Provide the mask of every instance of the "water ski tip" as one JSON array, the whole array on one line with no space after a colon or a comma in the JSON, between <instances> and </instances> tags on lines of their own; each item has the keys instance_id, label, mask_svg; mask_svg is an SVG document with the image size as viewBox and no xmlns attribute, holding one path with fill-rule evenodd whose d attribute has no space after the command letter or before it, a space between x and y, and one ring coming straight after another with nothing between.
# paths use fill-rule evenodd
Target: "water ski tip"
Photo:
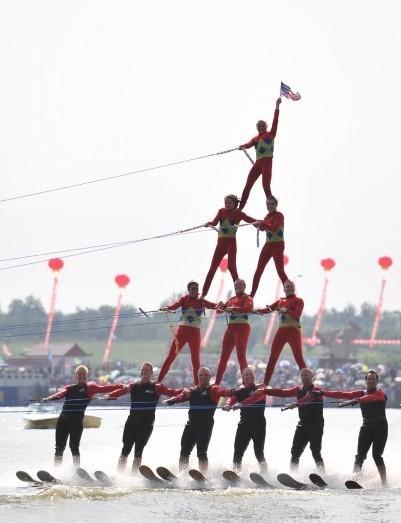
<instances>
[{"instance_id":1,"label":"water ski tip","mask_svg":"<svg viewBox=\"0 0 401 523\"><path fill-rule=\"evenodd\" d=\"M168 481L174 481L178 479L170 470L165 467L157 467L156 470L157 473L163 480Z\"/></svg>"},{"instance_id":2,"label":"water ski tip","mask_svg":"<svg viewBox=\"0 0 401 523\"><path fill-rule=\"evenodd\" d=\"M320 488L324 488L328 487L328 485L321 476L315 473L313 473L309 475L309 478L312 483Z\"/></svg>"},{"instance_id":3,"label":"water ski tip","mask_svg":"<svg viewBox=\"0 0 401 523\"><path fill-rule=\"evenodd\" d=\"M16 475L19 480L23 482L30 483L35 485L42 484L41 482L35 479L26 472L20 470L16 472Z\"/></svg>"},{"instance_id":4,"label":"water ski tip","mask_svg":"<svg viewBox=\"0 0 401 523\"><path fill-rule=\"evenodd\" d=\"M207 478L199 471L195 469L192 469L188 471L189 476L194 480L198 482L206 482L207 480Z\"/></svg>"},{"instance_id":5,"label":"water ski tip","mask_svg":"<svg viewBox=\"0 0 401 523\"><path fill-rule=\"evenodd\" d=\"M40 480L45 483L52 483L56 484L61 483L60 481L51 474L48 472L44 470L40 470L37 472L37 476L39 479Z\"/></svg>"},{"instance_id":6,"label":"water ski tip","mask_svg":"<svg viewBox=\"0 0 401 523\"><path fill-rule=\"evenodd\" d=\"M250 474L250 478L252 482L256 485L260 487L267 488L273 488L273 486L268 483L263 477L263 476L257 473L253 472L251 473Z\"/></svg>"},{"instance_id":7,"label":"water ski tip","mask_svg":"<svg viewBox=\"0 0 401 523\"><path fill-rule=\"evenodd\" d=\"M347 489L355 490L362 489L363 489L363 486L362 486L357 482L353 480L348 480L344 482Z\"/></svg>"},{"instance_id":8,"label":"water ski tip","mask_svg":"<svg viewBox=\"0 0 401 523\"><path fill-rule=\"evenodd\" d=\"M308 488L308 485L305 484L298 481L288 474L285 473L281 473L277 475L277 480L283 485L289 488L291 488L297 490L303 490Z\"/></svg>"},{"instance_id":9,"label":"water ski tip","mask_svg":"<svg viewBox=\"0 0 401 523\"><path fill-rule=\"evenodd\" d=\"M223 478L227 481L232 483L236 483L240 481L240 476L235 472L231 470L227 470L222 473Z\"/></svg>"},{"instance_id":10,"label":"water ski tip","mask_svg":"<svg viewBox=\"0 0 401 523\"><path fill-rule=\"evenodd\" d=\"M141 465L138 469L140 473L143 477L149 481L152 481L157 483L161 483L163 481L155 475L151 468L145 465Z\"/></svg>"}]
</instances>

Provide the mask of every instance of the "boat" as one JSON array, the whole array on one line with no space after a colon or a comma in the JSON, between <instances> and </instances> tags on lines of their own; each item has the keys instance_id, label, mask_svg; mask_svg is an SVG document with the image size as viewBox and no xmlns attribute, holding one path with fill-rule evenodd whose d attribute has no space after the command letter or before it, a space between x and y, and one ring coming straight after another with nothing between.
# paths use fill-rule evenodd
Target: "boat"
<instances>
[{"instance_id":1,"label":"boat","mask_svg":"<svg viewBox=\"0 0 401 523\"><path fill-rule=\"evenodd\" d=\"M23 416L24 428L29 429L54 429L56 426L57 420L61 412L60 407L53 405L48 405L41 403L32 403L28 408L27 413ZM101 424L101 417L92 415L85 414L83 422L84 428L99 428Z\"/></svg>"}]
</instances>

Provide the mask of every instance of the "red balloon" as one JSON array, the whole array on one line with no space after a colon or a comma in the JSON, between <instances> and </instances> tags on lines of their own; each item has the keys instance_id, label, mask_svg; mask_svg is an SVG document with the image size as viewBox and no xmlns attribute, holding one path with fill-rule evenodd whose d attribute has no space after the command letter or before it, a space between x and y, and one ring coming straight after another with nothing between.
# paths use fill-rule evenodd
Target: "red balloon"
<instances>
[{"instance_id":1,"label":"red balloon","mask_svg":"<svg viewBox=\"0 0 401 523\"><path fill-rule=\"evenodd\" d=\"M335 263L334 259L330 258L325 258L327 259L322 259L320 263L321 263L321 265L325 271L329 271L335 267Z\"/></svg>"},{"instance_id":2,"label":"red balloon","mask_svg":"<svg viewBox=\"0 0 401 523\"><path fill-rule=\"evenodd\" d=\"M383 270L387 270L392 265L393 261L391 257L385 256L379 258L378 263Z\"/></svg>"},{"instance_id":3,"label":"red balloon","mask_svg":"<svg viewBox=\"0 0 401 523\"><path fill-rule=\"evenodd\" d=\"M289 259L287 255L284 255L283 257L283 261L284 265L287 265L289 261Z\"/></svg>"},{"instance_id":4,"label":"red balloon","mask_svg":"<svg viewBox=\"0 0 401 523\"><path fill-rule=\"evenodd\" d=\"M130 283L130 279L127 275L123 274L122 274L115 276L115 282L118 286L120 288L124 288Z\"/></svg>"},{"instance_id":5,"label":"red balloon","mask_svg":"<svg viewBox=\"0 0 401 523\"><path fill-rule=\"evenodd\" d=\"M60 258L53 258L55 259L51 259L48 261L48 265L52 271L56 272L62 269L64 265L64 263L62 259Z\"/></svg>"},{"instance_id":6,"label":"red balloon","mask_svg":"<svg viewBox=\"0 0 401 523\"><path fill-rule=\"evenodd\" d=\"M222 272L226 272L228 268L228 260L226 257L222 259L219 265L219 267Z\"/></svg>"}]
</instances>

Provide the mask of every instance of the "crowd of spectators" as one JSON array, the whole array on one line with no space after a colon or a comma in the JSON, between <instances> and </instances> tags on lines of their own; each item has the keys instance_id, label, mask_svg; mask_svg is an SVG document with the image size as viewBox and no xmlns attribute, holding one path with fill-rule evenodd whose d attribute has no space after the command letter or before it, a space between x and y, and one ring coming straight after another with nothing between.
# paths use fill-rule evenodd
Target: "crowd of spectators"
<instances>
[{"instance_id":1,"label":"crowd of spectators","mask_svg":"<svg viewBox=\"0 0 401 523\"><path fill-rule=\"evenodd\" d=\"M328 368L313 368L315 374L314 383L323 389L330 390L349 390L365 388L365 375L369 368L365 363L347 363L336 369ZM387 407L400 408L401 400L401 366L386 366L381 364L374 368L379 376L379 384L388 396ZM270 385L274 387L290 388L300 384L300 375L298 367L291 361L283 359L277 363ZM165 383L172 387L189 387L193 385L193 379L192 368L186 358L182 357L178 359L174 367L165 378ZM123 362L118 362L113 370L106 376L102 375L102 369L96 369L97 377L104 380L111 379L117 382L125 382L139 379L139 368L128 368ZM229 387L236 387L241 384L241 376L236 360L230 360L225 373L222 385ZM266 368L266 362L259 359L247 359L255 374L257 383L262 383ZM202 363L213 371L217 366L217 356L207 355ZM159 369L155 367L154 371L156 376Z\"/></svg>"}]
</instances>

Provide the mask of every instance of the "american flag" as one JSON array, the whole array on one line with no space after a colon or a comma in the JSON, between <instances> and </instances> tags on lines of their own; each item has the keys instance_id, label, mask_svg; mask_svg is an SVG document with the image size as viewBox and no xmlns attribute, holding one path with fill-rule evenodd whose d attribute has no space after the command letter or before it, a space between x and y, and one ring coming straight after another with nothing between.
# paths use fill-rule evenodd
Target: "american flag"
<instances>
[{"instance_id":1,"label":"american flag","mask_svg":"<svg viewBox=\"0 0 401 523\"><path fill-rule=\"evenodd\" d=\"M281 83L280 92L280 96L283 96L290 99L294 101L297 101L301 99L301 94L300 96L299 92L295 93L292 91L290 87L282 82Z\"/></svg>"}]
</instances>

